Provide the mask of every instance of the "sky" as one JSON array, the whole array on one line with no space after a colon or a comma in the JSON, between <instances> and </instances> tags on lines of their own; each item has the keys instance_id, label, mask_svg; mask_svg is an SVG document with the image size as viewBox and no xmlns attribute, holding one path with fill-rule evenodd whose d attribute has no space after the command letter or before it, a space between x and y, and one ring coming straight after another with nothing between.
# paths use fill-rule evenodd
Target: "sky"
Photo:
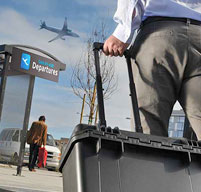
<instances>
[{"instance_id":1,"label":"sky","mask_svg":"<svg viewBox=\"0 0 201 192\"><path fill-rule=\"evenodd\" d=\"M62 137L70 137L74 128L79 122L82 102L73 92L70 85L70 80L72 73L71 69L79 60L86 45L87 40L90 36L93 29L99 27L102 21L105 21L108 37L112 33L116 26L112 18L115 12L117 4L117 0L72 0L28 0L9 0L1 1L0 8L0 44L20 44L33 46L44 50L50 53L66 64L66 71L60 73L59 82L57 83L42 79L36 78L32 103L29 126L30 127L32 122L37 120L40 115L45 115L49 133L53 135L54 138L58 139ZM130 120L126 117L130 117L131 111L131 104L129 96L129 90L126 63L124 58L115 58L115 70L118 77L118 88L111 98L105 102L106 118L107 124L112 127L118 126L121 129L130 130ZM68 27L78 34L80 38L65 37L65 41L59 39L49 44L48 41L57 35L53 33L45 30L39 30L41 21L45 21L48 26L62 28L65 16L68 21ZM84 116L83 123L87 123L88 119ZM20 87L20 83L17 85Z\"/></svg>"}]
</instances>

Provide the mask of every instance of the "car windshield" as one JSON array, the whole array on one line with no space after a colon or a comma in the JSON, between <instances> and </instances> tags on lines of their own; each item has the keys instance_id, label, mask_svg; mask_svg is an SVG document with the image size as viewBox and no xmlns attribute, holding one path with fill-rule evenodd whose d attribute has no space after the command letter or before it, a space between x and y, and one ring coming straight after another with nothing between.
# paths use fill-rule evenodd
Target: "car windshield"
<instances>
[{"instance_id":1,"label":"car windshield","mask_svg":"<svg viewBox=\"0 0 201 192\"><path fill-rule=\"evenodd\" d=\"M47 134L47 140L46 145L55 146L56 146L56 144L53 137L51 136L53 135Z\"/></svg>"},{"instance_id":2,"label":"car windshield","mask_svg":"<svg viewBox=\"0 0 201 192\"><path fill-rule=\"evenodd\" d=\"M6 130L3 130L0 135L0 140L3 140L3 138L5 134Z\"/></svg>"}]
</instances>

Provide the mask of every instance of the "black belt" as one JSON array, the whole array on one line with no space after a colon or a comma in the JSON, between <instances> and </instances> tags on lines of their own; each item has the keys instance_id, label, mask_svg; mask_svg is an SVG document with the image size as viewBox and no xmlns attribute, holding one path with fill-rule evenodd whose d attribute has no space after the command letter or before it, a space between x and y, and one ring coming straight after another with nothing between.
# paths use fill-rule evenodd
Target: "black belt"
<instances>
[{"instance_id":1,"label":"black belt","mask_svg":"<svg viewBox=\"0 0 201 192\"><path fill-rule=\"evenodd\" d=\"M168 17L152 16L150 17L149 17L142 22L142 26L145 25L146 25L153 22L162 21L177 21L189 24L198 25L200 25L201 27L201 21L196 20L187 18L183 18L169 17Z\"/></svg>"}]
</instances>

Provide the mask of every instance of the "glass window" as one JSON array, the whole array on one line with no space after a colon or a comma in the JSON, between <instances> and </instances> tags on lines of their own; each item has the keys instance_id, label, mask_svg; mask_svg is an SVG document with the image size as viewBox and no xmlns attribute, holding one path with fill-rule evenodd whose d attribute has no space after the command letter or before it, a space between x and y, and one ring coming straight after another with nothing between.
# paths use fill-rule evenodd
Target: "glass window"
<instances>
[{"instance_id":1,"label":"glass window","mask_svg":"<svg viewBox=\"0 0 201 192\"><path fill-rule=\"evenodd\" d=\"M18 142L19 140L19 130L17 130L14 134L12 138L12 141Z\"/></svg>"},{"instance_id":2,"label":"glass window","mask_svg":"<svg viewBox=\"0 0 201 192\"><path fill-rule=\"evenodd\" d=\"M175 123L179 122L179 117L174 117L174 121Z\"/></svg>"},{"instance_id":3,"label":"glass window","mask_svg":"<svg viewBox=\"0 0 201 192\"><path fill-rule=\"evenodd\" d=\"M173 131L169 131L169 137L173 137Z\"/></svg>"},{"instance_id":4,"label":"glass window","mask_svg":"<svg viewBox=\"0 0 201 192\"><path fill-rule=\"evenodd\" d=\"M174 128L174 129L172 130L177 131L177 124L179 123L175 123Z\"/></svg>"},{"instance_id":5,"label":"glass window","mask_svg":"<svg viewBox=\"0 0 201 192\"><path fill-rule=\"evenodd\" d=\"M5 132L3 136L2 141L6 141L7 137L9 133L9 130L5 130Z\"/></svg>"},{"instance_id":6,"label":"glass window","mask_svg":"<svg viewBox=\"0 0 201 192\"><path fill-rule=\"evenodd\" d=\"M185 119L185 117L179 117L179 122L180 122L184 123Z\"/></svg>"},{"instance_id":7,"label":"glass window","mask_svg":"<svg viewBox=\"0 0 201 192\"><path fill-rule=\"evenodd\" d=\"M16 76L8 76L7 79L3 104L2 113L0 124L0 132L5 128L11 128L13 131L13 128L23 128L24 118L25 113L27 96L29 85L30 75L18 75Z\"/></svg>"},{"instance_id":8,"label":"glass window","mask_svg":"<svg viewBox=\"0 0 201 192\"><path fill-rule=\"evenodd\" d=\"M19 141L21 141L22 135L22 130L20 130L20 136Z\"/></svg>"},{"instance_id":9,"label":"glass window","mask_svg":"<svg viewBox=\"0 0 201 192\"><path fill-rule=\"evenodd\" d=\"M13 135L15 130L9 130L9 131L8 135L6 139L7 141L11 141Z\"/></svg>"},{"instance_id":10,"label":"glass window","mask_svg":"<svg viewBox=\"0 0 201 192\"><path fill-rule=\"evenodd\" d=\"M182 131L184 127L184 124L182 123L177 123L177 130Z\"/></svg>"},{"instance_id":11,"label":"glass window","mask_svg":"<svg viewBox=\"0 0 201 192\"><path fill-rule=\"evenodd\" d=\"M51 136L53 135L47 134L47 140L46 144L52 146L56 146L56 144L53 137Z\"/></svg>"},{"instance_id":12,"label":"glass window","mask_svg":"<svg viewBox=\"0 0 201 192\"><path fill-rule=\"evenodd\" d=\"M175 130L173 133L173 137L178 137L177 132Z\"/></svg>"},{"instance_id":13,"label":"glass window","mask_svg":"<svg viewBox=\"0 0 201 192\"><path fill-rule=\"evenodd\" d=\"M175 117L171 116L169 121L173 123L174 122L174 118Z\"/></svg>"},{"instance_id":14,"label":"glass window","mask_svg":"<svg viewBox=\"0 0 201 192\"><path fill-rule=\"evenodd\" d=\"M183 137L183 131L178 131L178 137Z\"/></svg>"},{"instance_id":15,"label":"glass window","mask_svg":"<svg viewBox=\"0 0 201 192\"><path fill-rule=\"evenodd\" d=\"M0 135L0 140L2 140L5 133L5 130L3 130Z\"/></svg>"},{"instance_id":16,"label":"glass window","mask_svg":"<svg viewBox=\"0 0 201 192\"><path fill-rule=\"evenodd\" d=\"M169 130L174 130L174 123L170 122L169 125Z\"/></svg>"}]
</instances>

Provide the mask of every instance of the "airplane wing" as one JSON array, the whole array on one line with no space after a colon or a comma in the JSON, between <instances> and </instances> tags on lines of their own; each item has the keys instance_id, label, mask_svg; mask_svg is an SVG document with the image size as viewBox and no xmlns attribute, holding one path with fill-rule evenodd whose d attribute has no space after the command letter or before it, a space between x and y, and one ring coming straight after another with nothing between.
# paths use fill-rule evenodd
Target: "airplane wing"
<instances>
[{"instance_id":1,"label":"airplane wing","mask_svg":"<svg viewBox=\"0 0 201 192\"><path fill-rule=\"evenodd\" d=\"M68 29L67 22L67 18L65 17L64 25L63 26L62 30L68 31L66 30Z\"/></svg>"},{"instance_id":2,"label":"airplane wing","mask_svg":"<svg viewBox=\"0 0 201 192\"><path fill-rule=\"evenodd\" d=\"M49 43L60 38L62 38L62 35L59 35L54 38L48 41Z\"/></svg>"}]
</instances>

